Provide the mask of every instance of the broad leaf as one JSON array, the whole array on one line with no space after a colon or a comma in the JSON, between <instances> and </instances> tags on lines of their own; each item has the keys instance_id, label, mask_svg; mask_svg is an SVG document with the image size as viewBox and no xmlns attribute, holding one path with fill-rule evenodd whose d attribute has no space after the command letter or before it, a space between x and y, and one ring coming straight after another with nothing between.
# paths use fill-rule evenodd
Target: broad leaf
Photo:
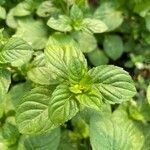
<instances>
[{"instance_id":1,"label":"broad leaf","mask_svg":"<svg viewBox=\"0 0 150 150\"><path fill-rule=\"evenodd\" d=\"M134 84L131 78L127 72L122 69L122 68L111 65L103 65L92 69L89 71L89 75L90 75L92 79L95 84L95 86L99 88L99 90L102 95L103 99L107 102L114 104L115 103L121 103L121 102L130 100L135 94L136 92Z\"/></svg>"},{"instance_id":2,"label":"broad leaf","mask_svg":"<svg viewBox=\"0 0 150 150\"><path fill-rule=\"evenodd\" d=\"M15 35L17 37L19 37L23 39L30 44L33 48L34 49L43 49L45 47L48 37L48 29L47 27L42 21L38 20L37 21L31 18L27 18L19 20L18 21L18 26L17 31Z\"/></svg>"},{"instance_id":3,"label":"broad leaf","mask_svg":"<svg viewBox=\"0 0 150 150\"><path fill-rule=\"evenodd\" d=\"M57 87L53 93L52 92L52 96L49 104L49 116L52 122L57 125L58 123L59 125L67 121L73 117L75 116L78 111L77 101L76 103L75 99L69 89L68 85L62 84L58 86Z\"/></svg>"},{"instance_id":4,"label":"broad leaf","mask_svg":"<svg viewBox=\"0 0 150 150\"><path fill-rule=\"evenodd\" d=\"M145 18L146 26L147 29L150 33L150 14L148 14Z\"/></svg>"},{"instance_id":5,"label":"broad leaf","mask_svg":"<svg viewBox=\"0 0 150 150\"><path fill-rule=\"evenodd\" d=\"M69 17L68 17L64 15L60 15L58 18L54 18L52 17L48 20L47 25L53 29L64 32L67 32L72 30L72 28L70 24L70 20Z\"/></svg>"},{"instance_id":6,"label":"broad leaf","mask_svg":"<svg viewBox=\"0 0 150 150\"><path fill-rule=\"evenodd\" d=\"M109 35L105 37L103 45L104 49L104 50L109 57L114 60L116 60L121 57L121 56L123 52L123 42L121 38L122 37L120 37L117 35Z\"/></svg>"},{"instance_id":7,"label":"broad leaf","mask_svg":"<svg viewBox=\"0 0 150 150\"><path fill-rule=\"evenodd\" d=\"M102 20L107 26L109 31L112 30L113 30L119 26L120 26L123 21L123 19L122 12L116 9L115 4L112 3L114 2L108 1L103 3L97 8L97 10L95 12L94 16L98 19Z\"/></svg>"},{"instance_id":8,"label":"broad leaf","mask_svg":"<svg viewBox=\"0 0 150 150\"><path fill-rule=\"evenodd\" d=\"M86 60L85 60L84 56L80 50L79 48L78 50L78 45L76 43L71 37L66 35L59 34L51 37L50 38L47 45L48 45L45 50L46 61L48 66L52 72L54 72L57 76L58 78L63 77L61 78L67 79L68 77L68 72L67 74L68 66L69 64L71 59L75 58L79 58L82 62L86 64Z\"/></svg>"},{"instance_id":9,"label":"broad leaf","mask_svg":"<svg viewBox=\"0 0 150 150\"><path fill-rule=\"evenodd\" d=\"M28 62L31 58L33 52L31 47L28 43L23 40L19 38L10 38L6 44L4 46L0 52L0 63L4 64L9 63L11 63L12 66L19 66L23 65L23 64Z\"/></svg>"},{"instance_id":10,"label":"broad leaf","mask_svg":"<svg viewBox=\"0 0 150 150\"><path fill-rule=\"evenodd\" d=\"M107 31L107 27L105 23L103 21L96 19L89 18L85 18L83 21L83 25L87 28L94 33L102 33L106 31Z\"/></svg>"},{"instance_id":11,"label":"broad leaf","mask_svg":"<svg viewBox=\"0 0 150 150\"><path fill-rule=\"evenodd\" d=\"M96 89L92 89L90 92L82 93L76 96L77 99L81 104L94 109L99 110L101 109L102 101L102 97L100 92Z\"/></svg>"},{"instance_id":12,"label":"broad leaf","mask_svg":"<svg viewBox=\"0 0 150 150\"><path fill-rule=\"evenodd\" d=\"M24 141L24 145L25 149L30 150L36 149L41 150L57 150L60 140L60 129L58 128L59 129L55 129L48 133L43 134L39 135L35 135L27 136Z\"/></svg>"},{"instance_id":13,"label":"broad leaf","mask_svg":"<svg viewBox=\"0 0 150 150\"><path fill-rule=\"evenodd\" d=\"M92 147L93 150L113 150L111 149L118 150L128 150L132 149L141 150L141 148L143 140L143 135L137 128L135 124L134 124L130 121L126 119L124 120L126 121L119 121L119 119L114 117L113 119L113 115L102 115L100 116L95 116L91 117L90 126L90 139ZM122 117L124 116L119 116Z\"/></svg>"},{"instance_id":14,"label":"broad leaf","mask_svg":"<svg viewBox=\"0 0 150 150\"><path fill-rule=\"evenodd\" d=\"M46 132L50 130L54 127L50 120L49 121L48 112L48 104L50 99L51 91L42 87L40 88L41 87L33 89L24 96L23 97L21 102L17 109L16 115L16 119L17 123L20 133L27 134L37 134Z\"/></svg>"}]
</instances>

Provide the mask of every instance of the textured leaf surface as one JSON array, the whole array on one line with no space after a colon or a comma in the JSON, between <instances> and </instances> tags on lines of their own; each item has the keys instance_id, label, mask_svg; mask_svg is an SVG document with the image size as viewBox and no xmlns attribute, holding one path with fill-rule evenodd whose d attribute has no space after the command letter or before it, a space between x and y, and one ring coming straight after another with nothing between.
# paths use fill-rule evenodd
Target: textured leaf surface
<instances>
[{"instance_id":1,"label":"textured leaf surface","mask_svg":"<svg viewBox=\"0 0 150 150\"><path fill-rule=\"evenodd\" d=\"M119 26L120 26L123 21L123 19L122 12L116 9L115 4L114 6L113 2L109 1L107 2L105 2L100 5L95 12L94 16L98 19L102 20L107 26L108 28L108 30L113 30Z\"/></svg>"},{"instance_id":2,"label":"textured leaf surface","mask_svg":"<svg viewBox=\"0 0 150 150\"><path fill-rule=\"evenodd\" d=\"M21 102L17 109L17 111L16 118L18 127L20 132L26 134L34 134L46 132L51 129L53 125L49 119L48 114L48 104L50 99L51 91L42 87L41 88L37 88L33 89L29 92L23 97Z\"/></svg>"},{"instance_id":3,"label":"textured leaf surface","mask_svg":"<svg viewBox=\"0 0 150 150\"><path fill-rule=\"evenodd\" d=\"M132 150L130 149L137 150L141 150L141 144L143 140L143 136L136 128L136 127L131 121L127 120L120 122L120 121L115 119L111 114L111 116L107 115L103 116L103 115L98 117L94 116L92 117L90 123L90 139L92 147L93 150Z\"/></svg>"},{"instance_id":4,"label":"textured leaf surface","mask_svg":"<svg viewBox=\"0 0 150 150\"><path fill-rule=\"evenodd\" d=\"M53 36L49 39L47 48L45 50L45 54L48 67L57 75L57 77L67 78L68 75L67 74L68 66L70 62L70 60L74 58L78 58L85 64L86 64L86 60L85 60L84 56L78 47L78 46L75 42L71 37L66 35L58 34Z\"/></svg>"},{"instance_id":5,"label":"textured leaf surface","mask_svg":"<svg viewBox=\"0 0 150 150\"><path fill-rule=\"evenodd\" d=\"M53 93L49 104L49 116L51 120L54 124L61 124L69 120L70 119L74 116L75 116L78 111L78 107L76 102L72 94L69 90L68 86L63 84L58 86L57 87Z\"/></svg>"},{"instance_id":6,"label":"textured leaf surface","mask_svg":"<svg viewBox=\"0 0 150 150\"><path fill-rule=\"evenodd\" d=\"M0 101L1 101L3 97L8 91L11 81L11 75L9 71L4 69L1 69L0 67Z\"/></svg>"},{"instance_id":7,"label":"textured leaf surface","mask_svg":"<svg viewBox=\"0 0 150 150\"><path fill-rule=\"evenodd\" d=\"M59 129L55 129L48 133L46 133L41 135L31 136L27 136L29 137L25 138L24 143L26 149L29 150L35 150L33 149L40 150L57 150L58 144L59 146L60 136L60 129L58 128Z\"/></svg>"},{"instance_id":8,"label":"textured leaf surface","mask_svg":"<svg viewBox=\"0 0 150 150\"><path fill-rule=\"evenodd\" d=\"M43 49L45 47L48 37L48 29L46 25L41 21L35 21L34 19L30 18L24 18L26 19L22 19L18 21L18 26L17 31L15 35L16 37L20 37L29 43L33 48L34 49Z\"/></svg>"},{"instance_id":9,"label":"textured leaf surface","mask_svg":"<svg viewBox=\"0 0 150 150\"><path fill-rule=\"evenodd\" d=\"M86 27L91 31L94 33L101 33L107 31L107 27L105 23L102 21L97 19L85 18L83 21L83 23L85 26Z\"/></svg>"},{"instance_id":10,"label":"textured leaf surface","mask_svg":"<svg viewBox=\"0 0 150 150\"><path fill-rule=\"evenodd\" d=\"M76 96L76 97L80 103L86 106L94 109L99 110L101 109L102 101L102 99L101 94L98 90L94 89L92 91L85 93L80 94Z\"/></svg>"},{"instance_id":11,"label":"textured leaf surface","mask_svg":"<svg viewBox=\"0 0 150 150\"><path fill-rule=\"evenodd\" d=\"M106 102L113 103L120 103L124 101L130 100L135 94L136 92L134 84L131 78L127 72L122 69L122 68L111 65L103 65L92 69L89 71L89 75L90 75L92 79L95 84L99 89L100 93L101 93L103 98Z\"/></svg>"},{"instance_id":12,"label":"textured leaf surface","mask_svg":"<svg viewBox=\"0 0 150 150\"><path fill-rule=\"evenodd\" d=\"M114 60L118 59L120 56L121 58L121 56L123 52L123 43L121 37L120 37L116 35L108 35L110 36L106 36L103 44L104 50L109 57Z\"/></svg>"},{"instance_id":13,"label":"textured leaf surface","mask_svg":"<svg viewBox=\"0 0 150 150\"><path fill-rule=\"evenodd\" d=\"M64 32L71 31L72 29L71 25L70 24L70 20L67 16L63 15L61 15L56 19L52 17L48 20L47 25L53 29Z\"/></svg>"},{"instance_id":14,"label":"textured leaf surface","mask_svg":"<svg viewBox=\"0 0 150 150\"><path fill-rule=\"evenodd\" d=\"M0 52L0 63L10 63L14 66L20 66L29 61L31 58L33 52L31 47L28 43L23 40L19 38L11 38L4 46Z\"/></svg>"}]
</instances>

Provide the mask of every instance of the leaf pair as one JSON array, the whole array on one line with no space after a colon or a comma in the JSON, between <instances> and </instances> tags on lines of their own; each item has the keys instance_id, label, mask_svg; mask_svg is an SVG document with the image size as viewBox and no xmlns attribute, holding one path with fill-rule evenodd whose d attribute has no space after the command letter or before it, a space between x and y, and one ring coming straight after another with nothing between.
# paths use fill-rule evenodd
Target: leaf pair
<instances>
[{"instance_id":1,"label":"leaf pair","mask_svg":"<svg viewBox=\"0 0 150 150\"><path fill-rule=\"evenodd\" d=\"M77 5L73 5L71 8L69 16L65 15L59 15L58 18L51 17L46 24L50 27L56 30L64 32L71 32L73 30L88 30L93 33L101 33L106 31L107 29L107 27L104 22L98 19L88 18L84 18L83 12L82 11Z\"/></svg>"}]
</instances>

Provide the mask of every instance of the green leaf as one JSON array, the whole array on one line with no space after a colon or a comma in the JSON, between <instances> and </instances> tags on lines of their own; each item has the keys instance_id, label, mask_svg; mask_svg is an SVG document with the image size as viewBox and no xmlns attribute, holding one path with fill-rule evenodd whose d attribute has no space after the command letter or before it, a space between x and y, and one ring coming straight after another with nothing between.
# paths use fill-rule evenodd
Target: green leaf
<instances>
[{"instance_id":1,"label":"green leaf","mask_svg":"<svg viewBox=\"0 0 150 150\"><path fill-rule=\"evenodd\" d=\"M80 47L80 48L83 53L87 53L93 51L95 48L96 50L97 44L97 43L96 39L93 34L92 34L88 32L81 31L77 31L77 32L72 33L73 38L77 41Z\"/></svg>"},{"instance_id":2,"label":"green leaf","mask_svg":"<svg viewBox=\"0 0 150 150\"><path fill-rule=\"evenodd\" d=\"M73 21L77 21L81 22L83 19L83 14L81 10L77 5L73 5L70 11L70 16Z\"/></svg>"},{"instance_id":3,"label":"green leaf","mask_svg":"<svg viewBox=\"0 0 150 150\"><path fill-rule=\"evenodd\" d=\"M31 9L32 11L31 6L31 1L26 2L28 1L24 1L20 3L19 3L14 7L14 11L13 12L14 16L20 16L18 17L30 15L31 13Z\"/></svg>"},{"instance_id":4,"label":"green leaf","mask_svg":"<svg viewBox=\"0 0 150 150\"><path fill-rule=\"evenodd\" d=\"M1 69L0 67L0 101L3 100L3 96L7 93L11 82L11 75L9 71L5 69Z\"/></svg>"},{"instance_id":5,"label":"green leaf","mask_svg":"<svg viewBox=\"0 0 150 150\"><path fill-rule=\"evenodd\" d=\"M20 135L20 134L16 126L10 123L5 123L3 127L2 128L2 135L4 139L4 141L8 147L9 146L14 145L17 141Z\"/></svg>"},{"instance_id":6,"label":"green leaf","mask_svg":"<svg viewBox=\"0 0 150 150\"><path fill-rule=\"evenodd\" d=\"M96 88L97 86L99 90L102 95L103 98L106 102L114 104L115 103L120 103L124 101L128 101L129 100L135 95L136 91L134 84L131 78L127 72L122 69L122 68L111 65L101 65L101 66L94 68L89 71L89 74L91 78L95 84Z\"/></svg>"},{"instance_id":7,"label":"green leaf","mask_svg":"<svg viewBox=\"0 0 150 150\"><path fill-rule=\"evenodd\" d=\"M58 128L51 131L51 132L39 135L27 136L24 141L24 146L26 150L31 150L35 149L42 150L57 150L60 140L60 129Z\"/></svg>"},{"instance_id":8,"label":"green leaf","mask_svg":"<svg viewBox=\"0 0 150 150\"><path fill-rule=\"evenodd\" d=\"M38 87L38 88L33 89L24 96L23 97L21 102L17 109L16 114L16 119L17 123L20 133L27 134L41 134L47 132L53 128L54 127L52 123L49 119L48 114L48 104L50 99L51 91L42 87Z\"/></svg>"},{"instance_id":9,"label":"green leaf","mask_svg":"<svg viewBox=\"0 0 150 150\"><path fill-rule=\"evenodd\" d=\"M17 31L15 35L16 37L20 37L21 38L30 44L33 48L34 49L43 49L45 46L48 39L48 29L46 25L41 21L39 20L35 20L31 18L27 18L19 20L18 21L18 26Z\"/></svg>"},{"instance_id":10,"label":"green leaf","mask_svg":"<svg viewBox=\"0 0 150 150\"><path fill-rule=\"evenodd\" d=\"M85 18L83 21L83 25L87 28L94 33L102 33L106 31L107 31L107 27L105 23L103 21L96 19L89 18Z\"/></svg>"},{"instance_id":11,"label":"green leaf","mask_svg":"<svg viewBox=\"0 0 150 150\"><path fill-rule=\"evenodd\" d=\"M9 87L11 83L11 75L9 71L4 69L1 69L0 67L0 119L2 117L4 110L4 100L5 96L8 91Z\"/></svg>"},{"instance_id":12,"label":"green leaf","mask_svg":"<svg viewBox=\"0 0 150 150\"><path fill-rule=\"evenodd\" d=\"M32 55L33 52L31 47L28 43L23 40L19 38L10 38L6 44L4 46L0 52L0 63L4 64L9 63L11 63L12 66L20 66L24 64L25 63L26 63L31 59Z\"/></svg>"},{"instance_id":13,"label":"green leaf","mask_svg":"<svg viewBox=\"0 0 150 150\"><path fill-rule=\"evenodd\" d=\"M95 50L89 53L87 54L89 55L87 55L91 63L95 66L103 65L108 63L109 59L108 58L103 51L99 49L95 49Z\"/></svg>"},{"instance_id":14,"label":"green leaf","mask_svg":"<svg viewBox=\"0 0 150 150\"><path fill-rule=\"evenodd\" d=\"M69 79L70 83L75 84L79 83L83 77L84 77L86 72L87 72L86 66L84 66L84 64L77 58L75 58L71 60L69 65L68 72Z\"/></svg>"},{"instance_id":15,"label":"green leaf","mask_svg":"<svg viewBox=\"0 0 150 150\"><path fill-rule=\"evenodd\" d=\"M108 28L109 31L113 30L118 27L122 24L123 20L122 12L116 9L115 3L114 5L113 2L109 1L107 2L105 2L100 5L95 12L94 17L95 15L95 18L99 19L105 23ZM113 18L115 19L112 19Z\"/></svg>"},{"instance_id":16,"label":"green leaf","mask_svg":"<svg viewBox=\"0 0 150 150\"><path fill-rule=\"evenodd\" d=\"M147 89L147 99L150 105L150 83Z\"/></svg>"},{"instance_id":17,"label":"green leaf","mask_svg":"<svg viewBox=\"0 0 150 150\"><path fill-rule=\"evenodd\" d=\"M132 149L141 150L142 146L143 139L143 135L137 128L135 124L134 124L130 121L126 119L125 120L120 122L119 118L122 117L124 116L122 116L116 117L116 118L111 115L102 115L100 116L95 116L91 117L90 126L90 139L92 147L93 150L128 150Z\"/></svg>"},{"instance_id":18,"label":"green leaf","mask_svg":"<svg viewBox=\"0 0 150 150\"><path fill-rule=\"evenodd\" d=\"M71 118L75 116L78 111L78 108L77 103L74 98L72 94L69 89L68 85L66 85L60 84L55 90L52 95L49 105L49 116L52 122L57 125L58 123L58 125L62 124L67 121L71 119Z\"/></svg>"},{"instance_id":19,"label":"green leaf","mask_svg":"<svg viewBox=\"0 0 150 150\"><path fill-rule=\"evenodd\" d=\"M104 50L109 57L114 60L116 60L121 57L121 56L123 53L123 42L121 38L122 37L120 37L117 35L109 35L105 37L103 45L104 49Z\"/></svg>"},{"instance_id":20,"label":"green leaf","mask_svg":"<svg viewBox=\"0 0 150 150\"><path fill-rule=\"evenodd\" d=\"M50 37L49 42L48 40L48 45L45 50L46 61L48 66L49 67L51 71L55 73L59 81L60 78L67 79L68 77L68 71L67 73L69 62L70 64L70 60L74 58L78 58L85 64L86 64L86 60L85 60L84 56L78 47L77 43L73 40L70 36L61 34L57 34L55 35Z\"/></svg>"},{"instance_id":21,"label":"green leaf","mask_svg":"<svg viewBox=\"0 0 150 150\"><path fill-rule=\"evenodd\" d=\"M102 97L100 92L96 89L93 89L89 92L83 93L76 96L76 97L79 102L80 104L81 102L81 104L94 109L99 110L101 109L102 103Z\"/></svg>"},{"instance_id":22,"label":"green leaf","mask_svg":"<svg viewBox=\"0 0 150 150\"><path fill-rule=\"evenodd\" d=\"M54 72L53 72L47 67L43 66L41 67L37 67L33 68L27 72L27 77L32 81L35 83L43 85L47 85L56 84L59 82L56 80L56 74L55 76Z\"/></svg>"},{"instance_id":23,"label":"green leaf","mask_svg":"<svg viewBox=\"0 0 150 150\"><path fill-rule=\"evenodd\" d=\"M59 10L53 5L51 1L43 1L39 6L36 12L38 16L42 17L46 17L50 16L50 15L58 12Z\"/></svg>"},{"instance_id":24,"label":"green leaf","mask_svg":"<svg viewBox=\"0 0 150 150\"><path fill-rule=\"evenodd\" d=\"M76 30L80 30L82 27L83 16L83 12L81 10L77 5L73 5L70 11L70 16L72 23L73 28Z\"/></svg>"},{"instance_id":25,"label":"green leaf","mask_svg":"<svg viewBox=\"0 0 150 150\"><path fill-rule=\"evenodd\" d=\"M14 15L13 13L14 9L12 9L14 8L10 9L7 15L6 20L6 24L11 28L16 29L18 25L17 20Z\"/></svg>"},{"instance_id":26,"label":"green leaf","mask_svg":"<svg viewBox=\"0 0 150 150\"><path fill-rule=\"evenodd\" d=\"M6 11L4 7L0 6L0 19L5 19L6 17Z\"/></svg>"},{"instance_id":27,"label":"green leaf","mask_svg":"<svg viewBox=\"0 0 150 150\"><path fill-rule=\"evenodd\" d=\"M150 33L150 14L148 14L145 18L146 26L147 29Z\"/></svg>"},{"instance_id":28,"label":"green leaf","mask_svg":"<svg viewBox=\"0 0 150 150\"><path fill-rule=\"evenodd\" d=\"M47 25L51 28L55 30L61 31L64 32L68 32L72 30L72 28L70 24L70 21L69 17L68 17L64 15L60 15L58 18L54 18L52 17L48 20Z\"/></svg>"}]
</instances>

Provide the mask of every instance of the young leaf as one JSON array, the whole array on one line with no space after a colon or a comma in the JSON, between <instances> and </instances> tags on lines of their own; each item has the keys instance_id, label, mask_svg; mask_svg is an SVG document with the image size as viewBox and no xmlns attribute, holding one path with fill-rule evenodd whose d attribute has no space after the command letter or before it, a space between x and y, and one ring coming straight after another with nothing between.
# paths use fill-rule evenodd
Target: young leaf
<instances>
[{"instance_id":1,"label":"young leaf","mask_svg":"<svg viewBox=\"0 0 150 150\"><path fill-rule=\"evenodd\" d=\"M103 21L96 19L89 18L85 18L83 21L84 26L94 33L102 33L106 31L107 31L107 27L105 23Z\"/></svg>"},{"instance_id":2,"label":"young leaf","mask_svg":"<svg viewBox=\"0 0 150 150\"><path fill-rule=\"evenodd\" d=\"M56 19L52 17L48 20L47 25L53 29L64 32L68 32L72 30L72 28L70 24L70 20L69 17L68 17L64 15L61 15Z\"/></svg>"},{"instance_id":3,"label":"young leaf","mask_svg":"<svg viewBox=\"0 0 150 150\"><path fill-rule=\"evenodd\" d=\"M48 104L50 99L51 91L42 87L38 87L38 88L33 89L24 96L23 97L21 102L17 109L16 114L16 119L17 123L20 133L27 134L41 134L47 132L53 128L54 127L52 123L49 119L48 114Z\"/></svg>"},{"instance_id":4,"label":"young leaf","mask_svg":"<svg viewBox=\"0 0 150 150\"><path fill-rule=\"evenodd\" d=\"M82 104L86 106L94 109L99 110L101 109L102 102L102 98L101 94L98 90L94 89L92 91L84 93L82 93L76 96L77 100Z\"/></svg>"},{"instance_id":5,"label":"young leaf","mask_svg":"<svg viewBox=\"0 0 150 150\"><path fill-rule=\"evenodd\" d=\"M4 46L0 52L0 63L4 64L5 63L11 63L12 66L20 66L29 61L31 58L33 52L31 47L28 43L23 40L19 38L12 38L8 40L8 41Z\"/></svg>"},{"instance_id":6,"label":"young leaf","mask_svg":"<svg viewBox=\"0 0 150 150\"><path fill-rule=\"evenodd\" d=\"M57 150L58 144L59 146L60 138L60 129L58 128L56 129L55 129L50 132L44 134L38 135L33 135L25 137L24 143L24 147L28 150L38 149L41 150Z\"/></svg>"},{"instance_id":7,"label":"young leaf","mask_svg":"<svg viewBox=\"0 0 150 150\"><path fill-rule=\"evenodd\" d=\"M75 84L79 83L81 79L85 76L86 70L87 72L86 66L84 66L84 64L77 58L73 58L70 62L68 70L68 74L70 83Z\"/></svg>"},{"instance_id":8,"label":"young leaf","mask_svg":"<svg viewBox=\"0 0 150 150\"><path fill-rule=\"evenodd\" d=\"M84 64L86 64L86 60L85 60L84 56L78 47L77 43L69 36L60 34L50 37L48 44L48 45L45 50L45 54L47 63L47 65L50 69L51 71L55 73L58 78L60 78L67 79L68 77L68 71L67 73L69 62L70 64L70 60L76 57L80 59Z\"/></svg>"},{"instance_id":9,"label":"young leaf","mask_svg":"<svg viewBox=\"0 0 150 150\"><path fill-rule=\"evenodd\" d=\"M123 52L123 42L121 38L119 36L115 35L108 35L110 36L106 36L103 44L104 50L109 57L114 60L116 60L121 57L121 56Z\"/></svg>"},{"instance_id":10,"label":"young leaf","mask_svg":"<svg viewBox=\"0 0 150 150\"><path fill-rule=\"evenodd\" d=\"M75 116L78 111L78 108L77 103L74 98L72 94L69 89L68 85L62 84L60 84L55 90L52 94L52 95L49 105L49 116L52 122L57 125L58 123L58 125L62 124L70 119Z\"/></svg>"},{"instance_id":11,"label":"young leaf","mask_svg":"<svg viewBox=\"0 0 150 150\"><path fill-rule=\"evenodd\" d=\"M89 74L91 78L95 84L96 88L97 86L99 90L102 95L103 99L107 102L114 104L115 103L121 103L121 102L129 100L135 95L136 91L134 84L131 78L127 72L122 69L122 68L111 65L104 65L97 67L90 70L89 73Z\"/></svg>"},{"instance_id":12,"label":"young leaf","mask_svg":"<svg viewBox=\"0 0 150 150\"><path fill-rule=\"evenodd\" d=\"M120 26L123 21L123 19L122 12L117 10L115 4L113 2L109 1L102 3L97 9L95 12L94 17L95 15L95 18L102 20L107 26L109 31L113 30L119 26ZM112 19L113 18L115 19Z\"/></svg>"}]
</instances>

